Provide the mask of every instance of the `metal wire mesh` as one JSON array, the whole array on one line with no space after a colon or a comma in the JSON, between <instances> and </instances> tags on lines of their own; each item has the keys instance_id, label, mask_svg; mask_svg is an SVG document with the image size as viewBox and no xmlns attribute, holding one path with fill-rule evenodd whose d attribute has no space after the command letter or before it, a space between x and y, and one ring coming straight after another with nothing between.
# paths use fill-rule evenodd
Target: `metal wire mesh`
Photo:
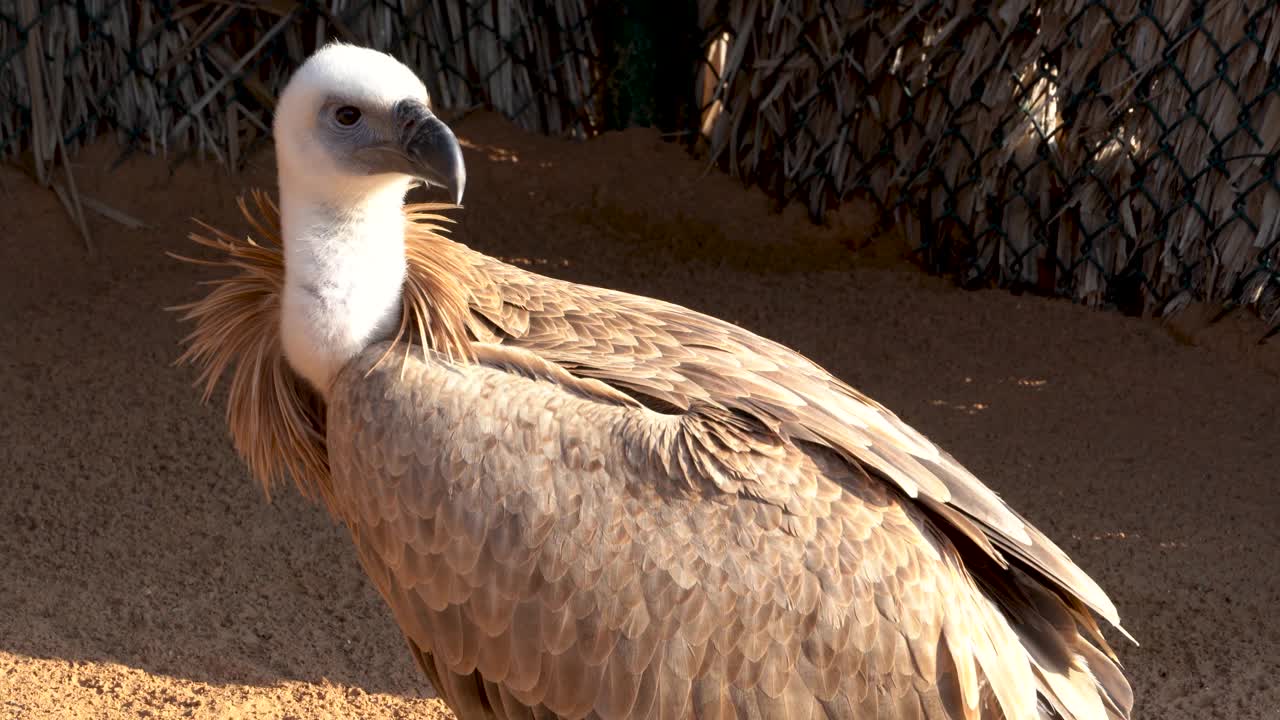
<instances>
[{"instance_id":1,"label":"metal wire mesh","mask_svg":"<svg viewBox=\"0 0 1280 720\"><path fill-rule=\"evenodd\" d=\"M930 269L957 274L965 283L1022 287L1134 312L1170 313L1193 301L1254 305L1273 321L1280 320L1280 57L1280 4L1183 0L1073 0L1062 2L816 2L703 3L709 63L702 73L703 129L713 157L725 167L789 200L803 201L817 218L833 203L857 194L870 199L907 233Z\"/></svg>"},{"instance_id":2,"label":"metal wire mesh","mask_svg":"<svg viewBox=\"0 0 1280 720\"><path fill-rule=\"evenodd\" d=\"M698 137L719 165L787 201L804 202L815 218L852 197L869 199L914 242L922 263L970 284L1020 287L1137 312L1170 313L1192 301L1250 305L1280 321L1280 0L1064 0L1060 2L698 0L696 11L642 12L643 4L592 0L341 0L241 3L146 0L0 0L0 156L29 152L43 181L61 154L104 130L117 133L125 146L182 158L197 151L236 165L251 146L268 137L273 99L290 71L319 44L333 37L385 49L415 67L442 108L490 107L534 131L586 138L616 124L648 119ZM662 43L685 36L702 39L702 53L673 52ZM651 24L648 34L618 20L629 13ZM701 114L680 107L685 93L701 101Z\"/></svg>"},{"instance_id":3,"label":"metal wire mesh","mask_svg":"<svg viewBox=\"0 0 1280 720\"><path fill-rule=\"evenodd\" d=\"M591 25L591 7L587 0L495 2L476 0L431 3L391 0L234 3L107 0L0 0L0 156L31 148L39 159L52 157L59 139L72 147L104 129L116 131L128 146L175 153L178 158L194 150L233 164L248 145L268 137L274 99L288 73L319 45L331 38L355 42L390 52L416 67L440 107L456 109L484 106L496 109L530 130L583 137L598 131L600 123L592 61L599 53Z\"/></svg>"}]
</instances>

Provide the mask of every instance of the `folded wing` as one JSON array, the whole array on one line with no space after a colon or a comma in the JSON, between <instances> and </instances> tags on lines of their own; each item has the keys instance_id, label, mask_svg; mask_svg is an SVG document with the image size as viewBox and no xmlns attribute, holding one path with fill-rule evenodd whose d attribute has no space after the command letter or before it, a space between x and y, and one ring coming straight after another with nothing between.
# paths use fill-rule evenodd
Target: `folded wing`
<instances>
[{"instance_id":1,"label":"folded wing","mask_svg":"<svg viewBox=\"0 0 1280 720\"><path fill-rule=\"evenodd\" d=\"M1053 594L1031 598L1014 580L998 585L1003 611L964 565L966 561L929 516L895 488L863 472L822 443L785 438L751 417L696 400L681 414L660 414L594 379L565 379L564 369L520 348L480 346L474 363L460 365L433 354L377 365L386 348L377 345L344 371L335 389L327 422L336 499L367 571L389 604L436 689L465 717L550 717L652 718L689 716L811 718L884 717L1038 717L1037 694L1061 705L1063 717L1123 716L1110 694L1100 695L1074 644L1088 645L1072 633L1027 648L1024 638L1046 633L1045 623L1072 624Z\"/></svg>"}]
</instances>

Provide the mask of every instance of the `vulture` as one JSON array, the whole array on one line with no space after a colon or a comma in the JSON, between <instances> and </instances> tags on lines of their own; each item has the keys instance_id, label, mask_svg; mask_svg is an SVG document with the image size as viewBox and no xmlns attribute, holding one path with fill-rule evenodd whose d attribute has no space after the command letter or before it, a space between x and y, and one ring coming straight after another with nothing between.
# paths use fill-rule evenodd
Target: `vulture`
<instances>
[{"instance_id":1,"label":"vulture","mask_svg":"<svg viewBox=\"0 0 1280 720\"><path fill-rule=\"evenodd\" d=\"M255 238L242 238L206 225L191 237L207 250L186 260L226 268L205 296L178 308L192 325L181 360L196 366L206 400L228 374L227 420L236 449L265 489L288 477L348 529L362 568L395 617L414 659L444 701L464 720L568 718L1095 719L1130 717L1133 692L1094 615L1123 632L1113 601L1062 550L949 455L886 408L798 353L732 324L661 300L541 276L472 250L446 237L447 213L461 202L466 178L459 140L434 113L424 85L410 68L377 50L336 43L322 46L296 70L279 97L273 129L278 167L278 204L259 191L239 200ZM416 182L445 189L452 203L405 204Z\"/></svg>"}]
</instances>

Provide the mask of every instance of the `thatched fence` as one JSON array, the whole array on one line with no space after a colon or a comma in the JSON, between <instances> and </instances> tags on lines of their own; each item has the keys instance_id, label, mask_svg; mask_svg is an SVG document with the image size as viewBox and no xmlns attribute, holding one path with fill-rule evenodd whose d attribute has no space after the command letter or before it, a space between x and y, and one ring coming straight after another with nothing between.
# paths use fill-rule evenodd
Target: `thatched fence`
<instances>
[{"instance_id":1,"label":"thatched fence","mask_svg":"<svg viewBox=\"0 0 1280 720\"><path fill-rule=\"evenodd\" d=\"M660 4L590 0L341 0L243 3L124 0L0 0L0 155L24 155L41 180L56 188L74 215L80 211L65 156L94 134L113 131L126 149L166 153L176 161L197 152L233 165L268 134L273 97L291 68L326 38L342 38L386 49L416 67L443 108L492 107L532 130L581 137L638 121L680 133L718 165L788 202L803 202L815 217L854 196L877 203L886 221L904 228L924 265L973 285L1015 286L1133 312L1170 313L1193 301L1254 307L1275 325L1280 314L1280 0L1125 0L864 2L728 0Z\"/></svg>"}]
</instances>

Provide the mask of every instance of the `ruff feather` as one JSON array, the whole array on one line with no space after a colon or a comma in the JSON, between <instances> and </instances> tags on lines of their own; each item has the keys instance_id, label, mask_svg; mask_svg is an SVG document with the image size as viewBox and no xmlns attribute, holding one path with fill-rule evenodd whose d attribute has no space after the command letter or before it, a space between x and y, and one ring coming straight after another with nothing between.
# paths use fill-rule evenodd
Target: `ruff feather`
<instances>
[{"instance_id":1,"label":"ruff feather","mask_svg":"<svg viewBox=\"0 0 1280 720\"><path fill-rule=\"evenodd\" d=\"M186 348L174 364L190 364L200 371L195 385L203 387L202 401L208 402L224 373L230 368L226 416L235 447L270 500L272 486L289 475L305 497L321 500L330 511L335 511L326 444L324 399L288 366L278 332L285 276L283 244L278 207L264 191L251 190L252 206L242 195L238 206L258 237L241 238L196 219L207 234L192 233L189 239L218 253L214 260L167 253L179 261L234 270L232 275L201 283L213 287L203 298L167 309L183 313L181 319L196 326L182 341ZM403 347L406 356L416 343L424 353L433 348L459 363L474 359L467 323L471 296L461 279L476 271L463 260L454 243L441 235L450 219L438 213L454 205L428 203L405 206L407 273L403 291L402 316L393 343L378 362L384 362L394 349Z\"/></svg>"}]
</instances>

